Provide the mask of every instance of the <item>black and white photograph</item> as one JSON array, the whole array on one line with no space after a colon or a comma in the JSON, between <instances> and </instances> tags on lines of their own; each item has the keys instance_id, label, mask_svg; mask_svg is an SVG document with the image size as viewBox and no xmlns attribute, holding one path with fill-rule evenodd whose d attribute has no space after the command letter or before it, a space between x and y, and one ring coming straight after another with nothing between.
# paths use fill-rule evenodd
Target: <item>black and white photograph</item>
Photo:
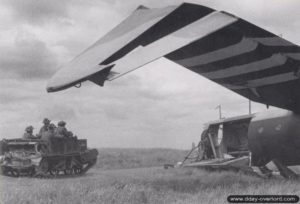
<instances>
[{"instance_id":1,"label":"black and white photograph","mask_svg":"<svg viewBox=\"0 0 300 204\"><path fill-rule=\"evenodd\" d=\"M300 203L300 11L300 0L292 0L105 0L0 0L0 204L161 204L284 203Z\"/></svg>"}]
</instances>

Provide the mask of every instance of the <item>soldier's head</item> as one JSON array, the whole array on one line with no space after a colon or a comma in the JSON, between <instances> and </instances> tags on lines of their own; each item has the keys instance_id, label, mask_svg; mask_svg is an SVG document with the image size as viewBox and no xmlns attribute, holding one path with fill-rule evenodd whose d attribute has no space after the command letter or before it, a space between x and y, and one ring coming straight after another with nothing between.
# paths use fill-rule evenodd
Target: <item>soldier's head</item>
<instances>
[{"instance_id":1,"label":"soldier's head","mask_svg":"<svg viewBox=\"0 0 300 204\"><path fill-rule=\"evenodd\" d=\"M26 127L25 131L28 133L32 133L34 128L32 127L34 126L30 126Z\"/></svg>"},{"instance_id":2,"label":"soldier's head","mask_svg":"<svg viewBox=\"0 0 300 204\"><path fill-rule=\"evenodd\" d=\"M43 122L45 125L49 125L51 121L47 118L46 117L43 121Z\"/></svg>"},{"instance_id":3,"label":"soldier's head","mask_svg":"<svg viewBox=\"0 0 300 204\"><path fill-rule=\"evenodd\" d=\"M66 122L64 121L59 121L58 124L58 126L64 127L66 124Z\"/></svg>"},{"instance_id":4,"label":"soldier's head","mask_svg":"<svg viewBox=\"0 0 300 204\"><path fill-rule=\"evenodd\" d=\"M51 130L54 130L56 128L55 124L51 123L49 126L50 131Z\"/></svg>"}]
</instances>

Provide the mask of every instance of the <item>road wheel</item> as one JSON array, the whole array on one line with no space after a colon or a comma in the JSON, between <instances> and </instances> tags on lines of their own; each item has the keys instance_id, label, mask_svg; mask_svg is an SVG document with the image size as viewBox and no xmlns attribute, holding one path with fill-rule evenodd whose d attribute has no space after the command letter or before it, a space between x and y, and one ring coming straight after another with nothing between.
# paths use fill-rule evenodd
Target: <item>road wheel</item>
<instances>
[{"instance_id":1,"label":"road wheel","mask_svg":"<svg viewBox=\"0 0 300 204\"><path fill-rule=\"evenodd\" d=\"M53 169L52 169L49 171L52 176L58 176L59 174L59 170Z\"/></svg>"},{"instance_id":2,"label":"road wheel","mask_svg":"<svg viewBox=\"0 0 300 204\"><path fill-rule=\"evenodd\" d=\"M73 169L65 169L64 171L65 175L72 175L73 173Z\"/></svg>"},{"instance_id":3,"label":"road wheel","mask_svg":"<svg viewBox=\"0 0 300 204\"><path fill-rule=\"evenodd\" d=\"M35 168L31 168L30 170L29 168L28 175L30 176L34 176L35 174Z\"/></svg>"},{"instance_id":4,"label":"road wheel","mask_svg":"<svg viewBox=\"0 0 300 204\"><path fill-rule=\"evenodd\" d=\"M6 175L8 174L8 170L4 167L1 167L1 174Z\"/></svg>"},{"instance_id":5,"label":"road wheel","mask_svg":"<svg viewBox=\"0 0 300 204\"><path fill-rule=\"evenodd\" d=\"M19 177L20 175L20 174L19 170L12 169L11 171L10 171L12 176L15 177Z\"/></svg>"},{"instance_id":6,"label":"road wheel","mask_svg":"<svg viewBox=\"0 0 300 204\"><path fill-rule=\"evenodd\" d=\"M75 167L73 171L74 171L74 173L78 175L79 174L81 174L82 170L83 169L79 167Z\"/></svg>"},{"instance_id":7,"label":"road wheel","mask_svg":"<svg viewBox=\"0 0 300 204\"><path fill-rule=\"evenodd\" d=\"M41 163L40 162L40 167L43 172L47 172L48 170L48 165L49 167L48 162L48 161L44 159L43 159Z\"/></svg>"},{"instance_id":8,"label":"road wheel","mask_svg":"<svg viewBox=\"0 0 300 204\"><path fill-rule=\"evenodd\" d=\"M39 165L36 169L36 176L38 176L42 177L46 175L48 173L49 167L48 161L46 159L42 159L42 160Z\"/></svg>"}]
</instances>

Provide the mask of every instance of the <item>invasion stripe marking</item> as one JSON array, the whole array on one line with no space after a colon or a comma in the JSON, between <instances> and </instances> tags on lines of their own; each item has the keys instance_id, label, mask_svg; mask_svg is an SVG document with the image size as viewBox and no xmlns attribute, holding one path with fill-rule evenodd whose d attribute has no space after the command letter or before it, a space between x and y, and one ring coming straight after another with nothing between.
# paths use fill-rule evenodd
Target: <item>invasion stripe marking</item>
<instances>
[{"instance_id":1,"label":"invasion stripe marking","mask_svg":"<svg viewBox=\"0 0 300 204\"><path fill-rule=\"evenodd\" d=\"M137 52L130 52L124 57L114 62L115 66L113 67L113 71L121 74L115 76L109 80L115 79L142 66L170 53L187 45L196 41L201 38L203 38L210 34L227 26L238 20L230 15L225 14L221 12L214 12L194 22L171 34L159 39L152 43L144 47Z\"/></svg>"},{"instance_id":2,"label":"invasion stripe marking","mask_svg":"<svg viewBox=\"0 0 300 204\"><path fill-rule=\"evenodd\" d=\"M295 46L295 45L279 37L269 37L265 38L251 38L254 40L264 45L269 46Z\"/></svg>"},{"instance_id":3,"label":"invasion stripe marking","mask_svg":"<svg viewBox=\"0 0 300 204\"><path fill-rule=\"evenodd\" d=\"M119 46L118 50L100 63L103 65L107 65L112 63L118 60L123 57L129 53L138 46L146 46L156 42L157 41L187 26L190 26L194 22L207 17L207 15L212 13L214 10L207 7L200 6L196 6L192 4L183 3L174 10L159 21L147 29L141 34L135 36L135 38L131 41L127 41L127 44L123 46Z\"/></svg>"},{"instance_id":4,"label":"invasion stripe marking","mask_svg":"<svg viewBox=\"0 0 300 204\"><path fill-rule=\"evenodd\" d=\"M278 37L270 37L268 38L243 38L239 43L223 48L204 54L176 61L176 63L181 64L181 65L186 67L199 66L218 61L222 60L236 56L253 51L260 44L267 46L282 46L286 47L289 46L294 46L293 44Z\"/></svg>"},{"instance_id":5,"label":"invasion stripe marking","mask_svg":"<svg viewBox=\"0 0 300 204\"><path fill-rule=\"evenodd\" d=\"M272 68L272 67L281 65L285 63L287 59L286 57L280 54L274 54L269 58L262 60L257 61L239 66L237 66L230 68L216 71L207 73L202 73L202 75L210 79L217 79L230 77L243 74L259 71L266 69Z\"/></svg>"},{"instance_id":6,"label":"invasion stripe marking","mask_svg":"<svg viewBox=\"0 0 300 204\"><path fill-rule=\"evenodd\" d=\"M204 38L194 42L186 46L181 49L175 51L166 56L169 59L175 62L181 60L194 57L196 56L200 56L217 50L223 48L237 44L241 42L243 38L243 34L236 32L232 32L232 29L230 29L231 25L229 25ZM229 37L223 38L225 37L223 36L231 36ZM234 25L235 23L231 24Z\"/></svg>"},{"instance_id":7,"label":"invasion stripe marking","mask_svg":"<svg viewBox=\"0 0 300 204\"><path fill-rule=\"evenodd\" d=\"M249 88L254 88L262 86L274 84L281 83L293 80L299 79L295 74L294 72L288 72L290 73L281 74L273 76L263 78L249 81L244 85L242 86L226 84L221 84L224 86L230 89L235 90Z\"/></svg>"},{"instance_id":8,"label":"invasion stripe marking","mask_svg":"<svg viewBox=\"0 0 300 204\"><path fill-rule=\"evenodd\" d=\"M257 47L258 43L246 38L243 38L239 43L214 51L199 56L195 56L193 57L180 60L178 60L175 62L185 67L198 66L202 65L221 60L245 53L252 51Z\"/></svg>"},{"instance_id":9,"label":"invasion stripe marking","mask_svg":"<svg viewBox=\"0 0 300 204\"><path fill-rule=\"evenodd\" d=\"M291 58L296 60L300 60L300 53L284 53L284 55Z\"/></svg>"},{"instance_id":10,"label":"invasion stripe marking","mask_svg":"<svg viewBox=\"0 0 300 204\"><path fill-rule=\"evenodd\" d=\"M227 69L235 66L239 66L261 60L271 57L273 53L269 52L268 50L264 49L263 45L258 45L253 51L246 53L245 53L228 58L210 63L203 65L191 67L187 67L190 69L197 72L201 73L205 73L222 70L223 69Z\"/></svg>"},{"instance_id":11,"label":"invasion stripe marking","mask_svg":"<svg viewBox=\"0 0 300 204\"><path fill-rule=\"evenodd\" d=\"M296 70L298 70L300 64L299 61L293 61L287 60L283 65L277 66L271 68L249 73L235 76L226 78L218 79L213 80L218 83L223 83L236 84L241 83L239 84L245 83L250 80L253 80L262 78L276 75L291 72L296 72Z\"/></svg>"},{"instance_id":12,"label":"invasion stripe marking","mask_svg":"<svg viewBox=\"0 0 300 204\"><path fill-rule=\"evenodd\" d=\"M153 19L158 19L160 20L171 13L172 12L178 7L175 6L164 7L166 8L156 9L138 9L133 12L129 17L124 20L109 32L101 38L98 42L98 44L106 43L119 37L143 25L143 24L147 24L149 21L153 21ZM154 22L157 23L158 21Z\"/></svg>"}]
</instances>

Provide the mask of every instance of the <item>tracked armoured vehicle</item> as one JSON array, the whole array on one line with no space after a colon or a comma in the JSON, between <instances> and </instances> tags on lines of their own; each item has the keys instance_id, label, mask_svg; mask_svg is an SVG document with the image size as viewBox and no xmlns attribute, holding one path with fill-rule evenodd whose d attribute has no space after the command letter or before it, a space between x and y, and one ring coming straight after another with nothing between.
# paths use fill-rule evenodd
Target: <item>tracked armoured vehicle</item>
<instances>
[{"instance_id":1,"label":"tracked armoured vehicle","mask_svg":"<svg viewBox=\"0 0 300 204\"><path fill-rule=\"evenodd\" d=\"M77 139L76 137L68 138L58 138L54 137L48 141L37 139L16 139L2 140L0 146L0 159L1 173L8 176L18 177L21 176L28 176L47 177L63 175L78 175L83 174L89 170L96 162L98 153L97 149L87 149L87 140L83 139Z\"/></svg>"}]
</instances>

